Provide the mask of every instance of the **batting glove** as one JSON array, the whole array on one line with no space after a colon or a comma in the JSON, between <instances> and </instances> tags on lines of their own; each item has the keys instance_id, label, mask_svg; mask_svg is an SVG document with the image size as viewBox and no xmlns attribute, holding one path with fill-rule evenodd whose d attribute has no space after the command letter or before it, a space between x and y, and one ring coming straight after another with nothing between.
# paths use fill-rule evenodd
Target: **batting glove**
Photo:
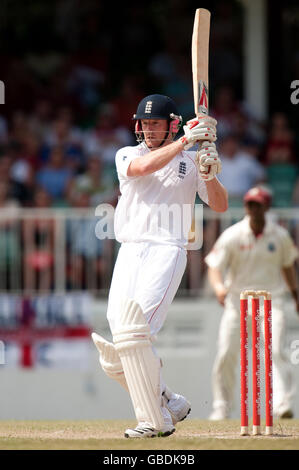
<instances>
[{"instance_id":1,"label":"batting glove","mask_svg":"<svg viewBox=\"0 0 299 470\"><path fill-rule=\"evenodd\" d=\"M198 169L200 175L203 180L208 181L212 180L217 174L221 172L222 164L221 166L221 161L218 155L215 144L207 141L202 143L199 151L197 151L196 160L195 159Z\"/></svg>"},{"instance_id":2,"label":"batting glove","mask_svg":"<svg viewBox=\"0 0 299 470\"><path fill-rule=\"evenodd\" d=\"M180 138L181 141L184 145L184 149L187 150L193 146L196 142L205 141L215 142L217 138L216 135L216 126L217 122L214 118L204 115L200 116L188 121L184 127L184 136Z\"/></svg>"}]
</instances>

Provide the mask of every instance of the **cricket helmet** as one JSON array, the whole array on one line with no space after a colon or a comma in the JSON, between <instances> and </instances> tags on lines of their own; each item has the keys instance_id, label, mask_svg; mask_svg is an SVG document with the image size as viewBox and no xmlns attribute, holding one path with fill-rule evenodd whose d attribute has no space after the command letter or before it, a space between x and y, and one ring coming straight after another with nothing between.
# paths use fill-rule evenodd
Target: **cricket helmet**
<instances>
[{"instance_id":1,"label":"cricket helmet","mask_svg":"<svg viewBox=\"0 0 299 470\"><path fill-rule=\"evenodd\" d=\"M133 120L136 120L135 131L138 143L139 142L143 141L142 128L140 121L144 119L163 119L167 120L169 124L169 128L161 146L170 132L174 137L179 130L182 123L182 116L180 116L176 105L174 101L170 97L163 95L157 94L153 94L147 96L140 101L137 108L136 114L133 115Z\"/></svg>"}]
</instances>

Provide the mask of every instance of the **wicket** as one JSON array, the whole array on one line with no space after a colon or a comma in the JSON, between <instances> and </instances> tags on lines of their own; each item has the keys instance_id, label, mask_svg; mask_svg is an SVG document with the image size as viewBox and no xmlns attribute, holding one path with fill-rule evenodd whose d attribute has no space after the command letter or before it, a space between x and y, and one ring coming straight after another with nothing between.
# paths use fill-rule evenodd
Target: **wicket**
<instances>
[{"instance_id":1,"label":"wicket","mask_svg":"<svg viewBox=\"0 0 299 470\"><path fill-rule=\"evenodd\" d=\"M252 297L252 386L253 408L253 435L261 434L260 426L261 410L261 403L260 388L261 382L260 359L260 311L259 297L264 297L264 334L265 356L265 403L266 425L266 435L273 435L273 396L272 373L272 325L271 294L266 291L258 291L246 290L240 293L240 368L241 390L241 435L248 435L248 330L247 326L248 308L248 297Z\"/></svg>"}]
</instances>

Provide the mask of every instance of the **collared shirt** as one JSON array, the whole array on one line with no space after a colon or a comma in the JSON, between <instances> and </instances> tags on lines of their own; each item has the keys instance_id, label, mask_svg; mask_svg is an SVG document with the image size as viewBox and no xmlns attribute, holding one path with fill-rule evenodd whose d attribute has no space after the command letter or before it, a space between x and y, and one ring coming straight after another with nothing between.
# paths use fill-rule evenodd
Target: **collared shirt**
<instances>
[{"instance_id":1,"label":"collared shirt","mask_svg":"<svg viewBox=\"0 0 299 470\"><path fill-rule=\"evenodd\" d=\"M241 221L233 225L224 231L216 242L212 250L205 259L208 266L220 269L225 277L225 284L231 294L239 294L243 289L268 290L274 295L279 295L283 293L285 289L285 284L282 279L281 274L281 269L292 265L298 256L298 251L294 244L292 239L286 229L276 223L274 223L266 217L266 224L263 233L256 237L251 228L249 222L249 216L245 216Z\"/></svg>"},{"instance_id":2,"label":"collared shirt","mask_svg":"<svg viewBox=\"0 0 299 470\"><path fill-rule=\"evenodd\" d=\"M148 147L143 143L133 147L125 147L119 150L116 155L116 163L121 195L115 212L114 225L116 239L120 242L150 242L163 243L186 247L188 243L188 237L192 221L196 192L204 202L208 204L208 197L205 183L200 177L195 162L196 152L186 151L179 152L167 165L155 172L144 176L131 177L127 176L127 170L132 160L149 152Z\"/></svg>"}]
</instances>

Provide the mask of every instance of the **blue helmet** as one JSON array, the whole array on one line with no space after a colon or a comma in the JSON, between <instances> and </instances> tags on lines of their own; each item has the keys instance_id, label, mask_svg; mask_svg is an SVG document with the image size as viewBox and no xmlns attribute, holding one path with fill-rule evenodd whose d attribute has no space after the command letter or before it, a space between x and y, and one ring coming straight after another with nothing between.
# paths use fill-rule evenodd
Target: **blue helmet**
<instances>
[{"instance_id":1,"label":"blue helmet","mask_svg":"<svg viewBox=\"0 0 299 470\"><path fill-rule=\"evenodd\" d=\"M177 107L175 103L172 99L167 96L158 94L152 94L142 99L138 105L137 110L135 115L134 113L133 119L136 120L135 132L137 137L137 141L140 142L143 140L142 129L140 121L142 119L166 119L169 124L169 129L166 135L164 141L170 132L174 135L178 132L182 122L182 117L179 115Z\"/></svg>"},{"instance_id":2,"label":"blue helmet","mask_svg":"<svg viewBox=\"0 0 299 470\"><path fill-rule=\"evenodd\" d=\"M158 94L154 94L146 97L142 99L138 106L136 114L134 114L133 119L173 119L172 115L178 116L178 111L177 107L175 103L172 99L167 96L162 95Z\"/></svg>"}]
</instances>

